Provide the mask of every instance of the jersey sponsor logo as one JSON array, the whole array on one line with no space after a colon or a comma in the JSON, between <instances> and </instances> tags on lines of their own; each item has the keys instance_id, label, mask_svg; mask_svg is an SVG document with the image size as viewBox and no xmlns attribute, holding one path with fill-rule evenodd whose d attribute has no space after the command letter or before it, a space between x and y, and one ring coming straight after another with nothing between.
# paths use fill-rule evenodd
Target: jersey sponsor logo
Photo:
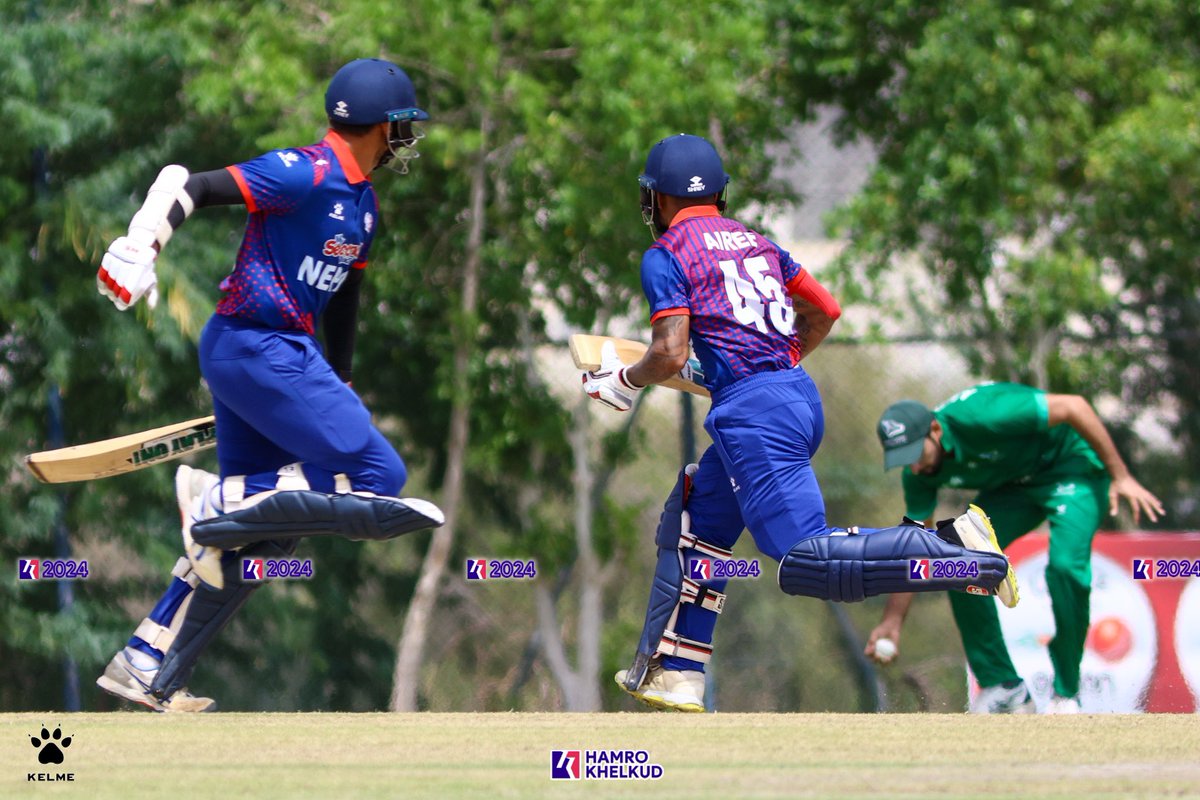
<instances>
[{"instance_id":1,"label":"jersey sponsor logo","mask_svg":"<svg viewBox=\"0 0 1200 800\"><path fill-rule=\"evenodd\" d=\"M277 155L286 167L291 168L300 159L299 155L293 152L285 151L277 151Z\"/></svg>"},{"instance_id":2,"label":"jersey sponsor logo","mask_svg":"<svg viewBox=\"0 0 1200 800\"><path fill-rule=\"evenodd\" d=\"M344 221L344 205L341 203L335 203L333 210L328 216L337 220ZM326 242L326 248L328 249L329 242Z\"/></svg>"},{"instance_id":3,"label":"jersey sponsor logo","mask_svg":"<svg viewBox=\"0 0 1200 800\"><path fill-rule=\"evenodd\" d=\"M357 260L362 247L361 243L354 243L346 242L343 234L337 234L334 238L325 241L322 252L322 256L337 258L340 264L344 265L349 264Z\"/></svg>"},{"instance_id":4,"label":"jersey sponsor logo","mask_svg":"<svg viewBox=\"0 0 1200 800\"><path fill-rule=\"evenodd\" d=\"M707 250L723 250L727 251L748 249L757 247L758 243L754 233L747 231L717 231L702 233Z\"/></svg>"},{"instance_id":5,"label":"jersey sponsor logo","mask_svg":"<svg viewBox=\"0 0 1200 800\"><path fill-rule=\"evenodd\" d=\"M336 292L349 274L349 270L332 263L327 264L323 261L307 256L299 267L297 279L323 291Z\"/></svg>"},{"instance_id":6,"label":"jersey sponsor logo","mask_svg":"<svg viewBox=\"0 0 1200 800\"><path fill-rule=\"evenodd\" d=\"M689 186L686 190L690 193L694 193L704 191L706 187L701 177L697 175L691 177Z\"/></svg>"},{"instance_id":7,"label":"jersey sponsor logo","mask_svg":"<svg viewBox=\"0 0 1200 800\"><path fill-rule=\"evenodd\" d=\"M373 215L368 211L364 216L364 228L367 233L370 233L373 227L374 223L374 219Z\"/></svg>"}]
</instances>

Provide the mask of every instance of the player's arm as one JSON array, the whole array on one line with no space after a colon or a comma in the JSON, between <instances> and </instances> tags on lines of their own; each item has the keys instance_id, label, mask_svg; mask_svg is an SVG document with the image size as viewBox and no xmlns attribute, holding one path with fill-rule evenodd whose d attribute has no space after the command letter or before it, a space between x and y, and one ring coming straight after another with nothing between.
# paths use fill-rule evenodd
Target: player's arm
<instances>
[{"instance_id":1,"label":"player's arm","mask_svg":"<svg viewBox=\"0 0 1200 800\"><path fill-rule=\"evenodd\" d=\"M97 274L97 286L100 293L111 299L120 310L125 310L144 296L152 308L157 302L157 280L154 265L156 257L182 222L197 208L213 205L227 205L245 202L243 194L233 174L227 170L190 174L180 165L170 165L161 171L151 188L143 205L131 220L127 235L117 238L107 250Z\"/></svg>"},{"instance_id":2,"label":"player's arm","mask_svg":"<svg viewBox=\"0 0 1200 800\"><path fill-rule=\"evenodd\" d=\"M1151 521L1156 521L1164 511L1164 507L1157 497L1144 488L1132 475L1117 450L1107 430L1089 402L1081 396L1071 395L1048 394L1046 397L1049 427L1067 423L1089 444L1106 468L1111 478L1109 494L1111 516L1119 511L1119 499L1124 496L1131 506L1134 524L1138 522L1143 511Z\"/></svg>"},{"instance_id":3,"label":"player's arm","mask_svg":"<svg viewBox=\"0 0 1200 800\"><path fill-rule=\"evenodd\" d=\"M788 285L796 317L795 322L795 331L801 342L802 348L802 357L812 352L826 337L841 314L840 306L830 292L805 270L801 270L797 279Z\"/></svg>"},{"instance_id":4,"label":"player's arm","mask_svg":"<svg viewBox=\"0 0 1200 800\"><path fill-rule=\"evenodd\" d=\"M634 386L643 387L653 383L658 383L678 374L687 364L690 352L690 316L685 313L659 317L652 325L652 340L646 352L638 362L626 369L626 377Z\"/></svg>"},{"instance_id":5,"label":"player's arm","mask_svg":"<svg viewBox=\"0 0 1200 800\"><path fill-rule=\"evenodd\" d=\"M326 359L341 379L347 383L351 383L353 352L356 338L357 320L361 289L365 268L351 269L344 283L330 301L323 317Z\"/></svg>"}]
</instances>

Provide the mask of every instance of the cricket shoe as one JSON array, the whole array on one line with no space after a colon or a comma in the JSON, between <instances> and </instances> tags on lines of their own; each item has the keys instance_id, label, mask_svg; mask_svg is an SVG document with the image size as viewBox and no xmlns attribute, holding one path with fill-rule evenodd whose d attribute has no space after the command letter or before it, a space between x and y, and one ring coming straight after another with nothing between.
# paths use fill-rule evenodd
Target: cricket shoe
<instances>
[{"instance_id":1,"label":"cricket shoe","mask_svg":"<svg viewBox=\"0 0 1200 800\"><path fill-rule=\"evenodd\" d=\"M1036 705L1024 681L1019 681L1013 686L1007 687L1002 684L983 688L977 696L970 704L969 711L976 714L1031 714L1036 713Z\"/></svg>"},{"instance_id":2,"label":"cricket shoe","mask_svg":"<svg viewBox=\"0 0 1200 800\"><path fill-rule=\"evenodd\" d=\"M195 543L190 532L195 522L212 518L222 513L214 506L213 493L221 481L216 475L184 465L178 468L175 478L176 497L181 517L181 529L185 553L196 575L202 583L214 590L223 589L224 577L221 565L222 549Z\"/></svg>"},{"instance_id":3,"label":"cricket shoe","mask_svg":"<svg viewBox=\"0 0 1200 800\"><path fill-rule=\"evenodd\" d=\"M1045 708L1044 713L1049 714L1078 714L1082 713L1081 703L1078 697L1065 697L1055 693L1049 700Z\"/></svg>"},{"instance_id":4,"label":"cricket shoe","mask_svg":"<svg viewBox=\"0 0 1200 800\"><path fill-rule=\"evenodd\" d=\"M176 712L191 713L216 711L216 703L213 699L194 696L185 688L181 688L166 699L161 700L149 691L158 669L142 670L134 666L123 649L116 654L96 682L99 687L113 695L148 707L157 712Z\"/></svg>"},{"instance_id":5,"label":"cricket shoe","mask_svg":"<svg viewBox=\"0 0 1200 800\"><path fill-rule=\"evenodd\" d=\"M1008 560L1000 547L990 520L980 507L970 504L966 512L952 521L952 528L959 542L965 549L994 553ZM1016 606L1019 601L1019 590L1016 576L1010 562L1006 575L994 592L1005 606L1011 608ZM944 523L939 525L939 534L943 533L946 527Z\"/></svg>"},{"instance_id":6,"label":"cricket shoe","mask_svg":"<svg viewBox=\"0 0 1200 800\"><path fill-rule=\"evenodd\" d=\"M634 690L627 689L624 683L628 670L621 670L615 676L616 683L627 693L646 705L659 710L670 710L694 713L703 713L705 709L703 698L705 690L705 677L703 672L666 670L656 663L652 663L641 684Z\"/></svg>"}]
</instances>

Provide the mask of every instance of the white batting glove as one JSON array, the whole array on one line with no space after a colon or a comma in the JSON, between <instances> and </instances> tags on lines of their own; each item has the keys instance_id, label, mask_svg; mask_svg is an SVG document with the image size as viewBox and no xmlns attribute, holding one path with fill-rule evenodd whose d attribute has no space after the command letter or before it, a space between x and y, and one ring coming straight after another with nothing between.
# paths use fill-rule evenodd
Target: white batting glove
<instances>
[{"instance_id":1,"label":"white batting glove","mask_svg":"<svg viewBox=\"0 0 1200 800\"><path fill-rule=\"evenodd\" d=\"M158 252L151 246L140 243L124 235L113 242L104 256L97 274L97 286L100 293L108 298L122 311L133 305L144 296L151 309L157 304L157 280L154 264Z\"/></svg>"},{"instance_id":2,"label":"white batting glove","mask_svg":"<svg viewBox=\"0 0 1200 800\"><path fill-rule=\"evenodd\" d=\"M679 376L684 380L703 385L705 377L703 370L697 358L689 358L687 362L679 372Z\"/></svg>"},{"instance_id":3,"label":"white batting glove","mask_svg":"<svg viewBox=\"0 0 1200 800\"><path fill-rule=\"evenodd\" d=\"M601 351L601 363L599 369L582 373L583 389L588 396L618 411L629 411L637 394L643 387L636 386L629 381L626 375L627 368L617 355L615 347L612 342L604 342Z\"/></svg>"}]
</instances>

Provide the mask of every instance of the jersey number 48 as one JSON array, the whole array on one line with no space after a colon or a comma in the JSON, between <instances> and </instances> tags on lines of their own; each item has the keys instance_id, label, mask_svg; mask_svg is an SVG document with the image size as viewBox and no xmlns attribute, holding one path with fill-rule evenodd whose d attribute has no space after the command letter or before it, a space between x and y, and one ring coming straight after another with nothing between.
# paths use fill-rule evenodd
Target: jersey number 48
<instances>
[{"instance_id":1,"label":"jersey number 48","mask_svg":"<svg viewBox=\"0 0 1200 800\"><path fill-rule=\"evenodd\" d=\"M770 273L770 263L764 256L754 256L744 260L743 264L752 281L749 281L740 274L737 262L733 260L720 260L718 264L724 275L724 285L736 319L744 326L752 326L762 333L768 332L767 321L782 335L792 335L794 327L795 312L780 283Z\"/></svg>"}]
</instances>

